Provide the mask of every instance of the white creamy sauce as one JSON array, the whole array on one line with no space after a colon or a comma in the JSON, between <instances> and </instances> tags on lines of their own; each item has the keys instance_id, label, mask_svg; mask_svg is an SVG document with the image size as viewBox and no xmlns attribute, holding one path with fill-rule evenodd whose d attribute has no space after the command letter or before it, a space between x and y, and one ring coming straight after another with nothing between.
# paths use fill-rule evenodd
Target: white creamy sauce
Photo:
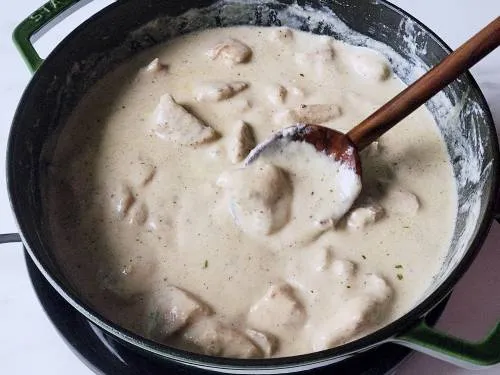
<instances>
[{"instance_id":1,"label":"white creamy sauce","mask_svg":"<svg viewBox=\"0 0 500 375\"><path fill-rule=\"evenodd\" d=\"M296 355L335 346L371 332L404 314L420 299L440 267L450 243L456 212L456 189L445 146L429 113L422 107L362 153L363 191L345 217L339 218L335 210L341 205L351 205L347 194L361 187L353 175L306 143L292 142L279 153L264 156L245 168L242 162L252 148L277 130L300 122L321 124L346 132L404 87L383 56L372 50L350 46L331 38L284 28L239 27L207 30L177 38L137 56L99 81L78 105L60 136L54 153L46 189L51 232L58 259L76 290L99 312L120 325L152 339L175 346L214 355L246 358ZM328 188L340 180L347 190Z\"/></svg>"}]
</instances>

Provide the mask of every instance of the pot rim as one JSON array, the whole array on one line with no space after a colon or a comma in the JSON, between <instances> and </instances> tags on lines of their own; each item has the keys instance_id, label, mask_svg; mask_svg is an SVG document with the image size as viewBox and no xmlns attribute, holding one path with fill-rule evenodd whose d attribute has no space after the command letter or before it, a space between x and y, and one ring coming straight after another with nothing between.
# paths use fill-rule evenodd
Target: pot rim
<instances>
[{"instance_id":1,"label":"pot rim","mask_svg":"<svg viewBox=\"0 0 500 375\"><path fill-rule=\"evenodd\" d=\"M493 173L487 205L476 234L469 247L455 267L443 282L423 300L402 316L377 330L358 339L330 349L289 357L258 359L238 359L210 356L186 351L170 347L145 338L115 324L93 309L59 278L50 272L50 266L38 255L22 220L18 219L22 217L15 198L16 184L15 184L16 164L12 152L22 111L23 104L40 78L49 67L52 57L64 51L65 47L72 42L74 36L109 12L117 11L126 2L115 2L83 22L57 45L35 73L24 92L15 113L7 144L6 175L9 200L23 244L33 261L44 276L63 298L85 317L105 331L131 345L161 357L172 359L188 365L201 366L205 368L234 370L238 369L251 370L287 369L298 364L316 367L371 348L387 341L410 328L448 295L458 281L469 268L485 240L493 220L495 199L499 188L500 173ZM425 25L407 12L385 0L378 1L387 8L416 23L429 34L448 55L452 50L444 41ZM465 81L477 91L480 103L484 110L490 137L495 140L496 131L490 109L477 83L469 72L465 72ZM500 171L500 156L498 143L493 141L492 146L493 154L492 171Z\"/></svg>"}]
</instances>

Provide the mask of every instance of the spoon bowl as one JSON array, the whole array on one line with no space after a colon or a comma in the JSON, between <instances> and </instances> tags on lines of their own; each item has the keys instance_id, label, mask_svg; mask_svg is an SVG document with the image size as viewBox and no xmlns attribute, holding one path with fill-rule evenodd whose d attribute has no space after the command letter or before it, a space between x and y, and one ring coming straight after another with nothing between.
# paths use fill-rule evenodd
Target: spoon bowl
<instances>
[{"instance_id":1,"label":"spoon bowl","mask_svg":"<svg viewBox=\"0 0 500 375\"><path fill-rule=\"evenodd\" d=\"M257 160L262 153L271 149L277 145L278 141L285 140L291 142L306 142L314 146L317 151L321 152L334 159L351 168L359 175L361 175L361 165L357 148L345 134L330 128L313 124L298 124L282 129L263 142L258 145L252 150L244 161L244 165L247 166Z\"/></svg>"}]
</instances>

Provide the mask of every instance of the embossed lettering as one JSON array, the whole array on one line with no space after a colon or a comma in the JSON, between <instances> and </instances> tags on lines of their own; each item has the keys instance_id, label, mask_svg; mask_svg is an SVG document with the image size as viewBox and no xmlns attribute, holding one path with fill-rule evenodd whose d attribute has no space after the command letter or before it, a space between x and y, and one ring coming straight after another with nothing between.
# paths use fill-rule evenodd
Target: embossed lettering
<instances>
[{"instance_id":1,"label":"embossed lettering","mask_svg":"<svg viewBox=\"0 0 500 375\"><path fill-rule=\"evenodd\" d=\"M72 0L50 0L48 3L41 7L32 14L31 14L29 18L36 23L43 22L46 16L50 16L54 12L72 2Z\"/></svg>"},{"instance_id":2,"label":"embossed lettering","mask_svg":"<svg viewBox=\"0 0 500 375\"><path fill-rule=\"evenodd\" d=\"M55 11L58 8L67 5L70 1L68 0L51 0L50 3Z\"/></svg>"},{"instance_id":3,"label":"embossed lettering","mask_svg":"<svg viewBox=\"0 0 500 375\"><path fill-rule=\"evenodd\" d=\"M29 18L35 22L36 23L40 22L43 18L43 15L41 13L37 12L36 12L32 14Z\"/></svg>"}]
</instances>

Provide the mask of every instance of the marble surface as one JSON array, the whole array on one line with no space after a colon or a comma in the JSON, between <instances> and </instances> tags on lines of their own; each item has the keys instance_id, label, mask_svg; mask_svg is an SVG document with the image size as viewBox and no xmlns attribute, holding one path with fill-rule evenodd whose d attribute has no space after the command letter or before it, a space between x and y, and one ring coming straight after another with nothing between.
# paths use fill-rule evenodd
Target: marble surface
<instances>
[{"instance_id":1,"label":"marble surface","mask_svg":"<svg viewBox=\"0 0 500 375\"><path fill-rule=\"evenodd\" d=\"M66 346L46 317L33 291L28 277L20 244L8 244L1 247L0 256L0 373L12 375L16 374L87 375L91 373ZM444 330L469 339L479 339L500 317L500 271L500 224L494 223L482 250L473 265L457 286L449 304L438 326ZM410 12L439 35L452 47L456 47L500 13L500 2L496 0L483 0L479 2L468 0L393 0L395 4ZM24 0L8 3L0 14L0 95L2 105L0 116L0 158L4 161L9 127L19 99L30 78L30 74L11 41L11 34L16 25L32 11L42 4L42 0ZM500 48L471 70L491 106L498 132L500 128ZM43 56L76 25L112 0L94 0L43 36L35 45ZM429 374L464 375L474 373L417 353L399 369L398 374L405 375ZM15 223L8 202L4 172L0 176L0 233L16 232ZM479 372L484 375L500 374L499 366Z\"/></svg>"}]
</instances>

